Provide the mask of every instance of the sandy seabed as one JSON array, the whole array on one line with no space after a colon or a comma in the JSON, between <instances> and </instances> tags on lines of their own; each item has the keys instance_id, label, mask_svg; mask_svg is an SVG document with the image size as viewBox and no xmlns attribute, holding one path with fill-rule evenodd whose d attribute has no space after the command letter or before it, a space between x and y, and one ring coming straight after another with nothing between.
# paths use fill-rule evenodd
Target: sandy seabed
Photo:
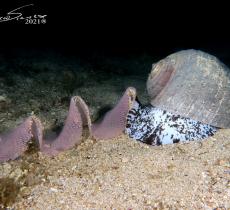
<instances>
[{"instance_id":1,"label":"sandy seabed","mask_svg":"<svg viewBox=\"0 0 230 210\"><path fill-rule=\"evenodd\" d=\"M20 180L25 184L21 188L16 200L10 208L19 209L110 209L215 209L230 209L230 130L220 130L215 136L201 142L180 143L171 145L159 146L151 146L131 140L124 135L116 139L100 141L96 142L89 138L77 147L62 153L54 158L49 158L37 152L31 154L27 154L18 160L2 164L0 177L12 177L16 180ZM25 179L19 179L20 176Z\"/></svg>"},{"instance_id":2,"label":"sandy seabed","mask_svg":"<svg viewBox=\"0 0 230 210\"><path fill-rule=\"evenodd\" d=\"M215 136L200 142L193 142L153 147L133 140L124 135L112 140L96 141L84 135L83 141L79 146L64 152L53 158L48 157L30 148L26 154L16 160L0 164L0 210L2 204L9 209L30 210L61 210L74 209L78 210L121 209L129 210L152 209L190 209L225 210L230 209L230 129L219 131ZM146 66L147 59L140 60L138 65L136 59L130 61L129 70L133 65L133 70L137 69L141 74L135 75L118 75L94 72L86 66L81 67L74 63L74 65L56 63L59 59L47 63L39 62L36 56L32 63L26 59L12 62L24 73L25 67L31 69L46 69L39 73L32 73L28 75L10 74L5 78L0 78L0 95L3 101L0 105L0 133L14 127L25 119L33 111L43 121L45 129L49 129L63 122L68 108L70 95L80 95L87 103L93 116L103 105L114 105L128 86L137 87L139 99L143 102L147 102L147 96L145 88L147 74L141 72L151 67ZM122 70L124 64L124 60L116 66ZM68 95L64 88L74 88ZM114 64L113 59L110 65L105 69L110 69ZM83 67L82 71L71 71ZM57 68L64 69L58 73ZM10 65L5 65L7 71Z\"/></svg>"}]
</instances>

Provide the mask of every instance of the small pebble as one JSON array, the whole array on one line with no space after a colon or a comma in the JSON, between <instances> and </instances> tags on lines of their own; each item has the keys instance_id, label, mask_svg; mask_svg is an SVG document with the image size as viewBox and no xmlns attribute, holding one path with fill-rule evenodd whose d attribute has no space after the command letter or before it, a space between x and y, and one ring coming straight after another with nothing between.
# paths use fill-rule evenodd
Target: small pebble
<instances>
[{"instance_id":1,"label":"small pebble","mask_svg":"<svg viewBox=\"0 0 230 210\"><path fill-rule=\"evenodd\" d=\"M129 162L129 159L125 157L123 159L122 157L122 162L125 163Z\"/></svg>"},{"instance_id":2,"label":"small pebble","mask_svg":"<svg viewBox=\"0 0 230 210\"><path fill-rule=\"evenodd\" d=\"M6 102L6 97L2 95L0 95L0 102Z\"/></svg>"},{"instance_id":3,"label":"small pebble","mask_svg":"<svg viewBox=\"0 0 230 210\"><path fill-rule=\"evenodd\" d=\"M52 192L57 193L58 191L58 189L54 188L50 188L49 191L51 194Z\"/></svg>"}]
</instances>

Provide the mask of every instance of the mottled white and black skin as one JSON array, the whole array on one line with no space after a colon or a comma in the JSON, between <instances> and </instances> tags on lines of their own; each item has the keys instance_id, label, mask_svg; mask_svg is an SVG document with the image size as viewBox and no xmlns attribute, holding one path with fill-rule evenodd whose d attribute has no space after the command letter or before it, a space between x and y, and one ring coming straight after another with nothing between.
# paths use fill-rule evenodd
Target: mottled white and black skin
<instances>
[{"instance_id":1,"label":"mottled white and black skin","mask_svg":"<svg viewBox=\"0 0 230 210\"><path fill-rule=\"evenodd\" d=\"M200 140L208 137L213 135L219 128L193 120L189 118L182 117L179 115L175 115L167 111L154 107L151 105L144 106L140 104L140 103L137 99L134 103L132 108L129 112L127 118L126 133L132 138L139 141L152 145L159 145L168 144L187 141Z\"/></svg>"}]
</instances>

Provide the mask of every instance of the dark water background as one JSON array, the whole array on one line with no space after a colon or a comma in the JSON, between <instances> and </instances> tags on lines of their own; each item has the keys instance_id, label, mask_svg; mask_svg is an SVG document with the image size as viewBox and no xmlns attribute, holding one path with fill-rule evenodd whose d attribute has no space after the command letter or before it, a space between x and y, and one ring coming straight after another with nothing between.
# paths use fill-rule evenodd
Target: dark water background
<instances>
[{"instance_id":1,"label":"dark water background","mask_svg":"<svg viewBox=\"0 0 230 210\"><path fill-rule=\"evenodd\" d=\"M47 23L42 25L26 25L13 21L0 24L0 94L3 98L0 107L1 131L10 126L6 122L18 120L27 116L31 111L52 118L51 113L57 118L64 118L59 109L67 110L70 97L77 94L81 95L90 106L94 114L105 107L111 107L121 95L127 86L136 86L142 101L147 102L147 98L145 90L145 83L153 63L177 51L190 48L202 50L216 56L230 67L230 43L227 20L226 18L216 14L216 10L200 9L201 13L197 11L198 7L190 12L186 9L178 11L164 5L160 7L156 5L143 7L134 3L127 5L110 4L105 8L91 3L83 6L60 2L54 4L42 3L38 1L34 1L35 6L32 11L47 14ZM13 7L17 7L31 2L26 0L13 4L1 5L1 14ZM203 11L209 11L208 16Z\"/></svg>"}]
</instances>

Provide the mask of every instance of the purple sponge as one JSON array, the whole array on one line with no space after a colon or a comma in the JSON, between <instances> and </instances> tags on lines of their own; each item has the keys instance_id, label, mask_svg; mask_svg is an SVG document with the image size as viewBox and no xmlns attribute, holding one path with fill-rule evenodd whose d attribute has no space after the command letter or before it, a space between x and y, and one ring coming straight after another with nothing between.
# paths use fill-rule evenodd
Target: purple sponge
<instances>
[{"instance_id":1,"label":"purple sponge","mask_svg":"<svg viewBox=\"0 0 230 210\"><path fill-rule=\"evenodd\" d=\"M23 153L27 149L27 145L28 141L32 138L33 135L32 134L31 127L33 122L32 117L29 117L20 125L11 132L4 134L0 136L0 162L6 161L10 159L14 159L16 158Z\"/></svg>"},{"instance_id":2,"label":"purple sponge","mask_svg":"<svg viewBox=\"0 0 230 210\"><path fill-rule=\"evenodd\" d=\"M81 142L83 126L88 125L90 135L97 139L106 139L113 138L121 134L125 130L126 126L127 117L128 113L132 106L135 100L136 96L136 92L135 88L129 87L124 94L116 106L112 110L107 113L101 121L94 124L91 123L90 115L88 107L81 97L77 96L71 98L71 100L68 115L66 119L65 124L59 136L55 138L49 139L43 139L43 127L40 120L34 116L29 117L20 125L12 131L6 134L0 135L0 162L2 162L15 159L28 149L28 142L33 138L39 146L40 150L44 153L51 156L55 155L62 151L69 149Z\"/></svg>"},{"instance_id":3,"label":"purple sponge","mask_svg":"<svg viewBox=\"0 0 230 210\"><path fill-rule=\"evenodd\" d=\"M129 86L118 103L114 108L107 113L101 121L92 125L92 134L94 138L99 139L108 139L113 138L120 135L125 129L126 127L127 117L128 113L131 108L136 97L136 92L135 88L130 87Z\"/></svg>"},{"instance_id":4,"label":"purple sponge","mask_svg":"<svg viewBox=\"0 0 230 210\"><path fill-rule=\"evenodd\" d=\"M57 138L51 139L47 139L43 140L42 144L41 149L42 152L48 155L55 155L60 152L68 149L73 147L75 144L79 144L81 141L83 125L82 118L82 114L84 115L83 111L79 112L79 106L81 107L82 103L80 102L84 101L79 97L77 96L71 98L70 106L68 115L63 128L60 134ZM81 108L81 110L87 109L87 105L86 107Z\"/></svg>"},{"instance_id":5,"label":"purple sponge","mask_svg":"<svg viewBox=\"0 0 230 210\"><path fill-rule=\"evenodd\" d=\"M87 120L90 118L86 115L89 113L87 105L84 102L79 96L76 96L71 99L69 111L64 127L59 136L55 139L43 139L43 130L42 125L39 119L34 116L28 118L20 125L12 131L6 134L0 135L0 163L11 159L15 159L28 149L28 143L33 137L39 145L40 150L44 153L48 155L54 155L60 152L68 149L81 142L82 131L83 125L83 120Z\"/></svg>"}]
</instances>

